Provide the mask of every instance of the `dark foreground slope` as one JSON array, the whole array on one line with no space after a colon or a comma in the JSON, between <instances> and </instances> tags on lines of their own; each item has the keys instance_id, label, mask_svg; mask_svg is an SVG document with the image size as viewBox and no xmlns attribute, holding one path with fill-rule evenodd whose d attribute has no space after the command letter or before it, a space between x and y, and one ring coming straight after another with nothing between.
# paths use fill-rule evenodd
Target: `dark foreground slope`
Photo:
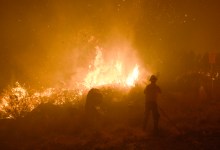
<instances>
[{"instance_id":1,"label":"dark foreground slope","mask_svg":"<svg viewBox=\"0 0 220 150\"><path fill-rule=\"evenodd\" d=\"M64 150L69 149L90 149L130 149L165 150L194 150L196 149L203 150L207 149L216 150L220 149L220 101L216 100L201 100L193 98L189 95L176 94L172 93L166 94L161 98L159 103L161 108L160 135L155 137L151 134L152 126L151 121L146 132L142 132L142 125L144 108L143 105L144 103L143 96L140 96L142 91L138 91L137 93L131 93L127 95L123 95L120 93L111 93L106 96L103 105L104 110L101 119L94 124L88 124L84 116L84 103L83 101L76 106L70 105L56 106L49 103L41 105L34 110L25 117L14 120L0 120L0 144L1 149L13 149L24 150L29 149L33 150L38 149L60 149Z\"/></svg>"}]
</instances>

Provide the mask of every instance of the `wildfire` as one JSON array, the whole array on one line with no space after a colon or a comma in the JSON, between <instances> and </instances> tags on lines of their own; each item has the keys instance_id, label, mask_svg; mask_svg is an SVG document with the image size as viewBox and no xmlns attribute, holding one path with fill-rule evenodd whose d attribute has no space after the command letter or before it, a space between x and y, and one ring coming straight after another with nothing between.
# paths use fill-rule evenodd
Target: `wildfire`
<instances>
[{"instance_id":1,"label":"wildfire","mask_svg":"<svg viewBox=\"0 0 220 150\"><path fill-rule=\"evenodd\" d=\"M101 48L97 47L96 50L96 55L95 59L93 63L89 65L89 72L85 77L83 85L87 88L104 85L115 84L123 86L129 86L127 87L134 86L135 84L135 80L136 82L139 76L139 68L137 64L135 64L131 72L126 71L127 68L130 68L130 66L125 66L125 62L120 61L119 59L111 60L111 62L106 62L103 57L102 50Z\"/></svg>"},{"instance_id":2,"label":"wildfire","mask_svg":"<svg viewBox=\"0 0 220 150\"><path fill-rule=\"evenodd\" d=\"M96 46L96 55L94 61L89 65L87 74L85 75L83 80L75 83L76 87L69 89L70 88L62 89L52 88L48 88L38 91L33 92L33 90L29 90L23 86L21 86L17 81L14 86L7 89L1 94L0 105L0 118L16 118L24 116L27 112L31 112L34 109L41 104L46 103L51 103L55 105L62 105L68 103L75 104L79 100L80 100L85 92L92 87L110 85L117 85L117 87L127 87L129 88L135 85L135 84L139 79L140 70L139 72L139 66L135 63L130 62L120 57L111 58L110 61L105 59L102 52L102 48Z\"/></svg>"},{"instance_id":3,"label":"wildfire","mask_svg":"<svg viewBox=\"0 0 220 150\"><path fill-rule=\"evenodd\" d=\"M16 81L15 87L11 87L8 89L4 91L0 100L0 118L8 118L8 119L21 117L26 115L25 114L29 112L30 112L34 109L41 104L47 103L51 103L55 105L62 105L66 103L70 103L73 104L78 100L80 99L82 95L82 91L74 89L74 90L67 89L63 89L47 88L40 92L34 92L32 93L29 91L23 86L22 86L17 82Z\"/></svg>"},{"instance_id":4,"label":"wildfire","mask_svg":"<svg viewBox=\"0 0 220 150\"><path fill-rule=\"evenodd\" d=\"M136 80L138 79L139 73L138 65L137 64L133 70L132 74L128 76L127 81L126 79L126 84L129 86L134 86Z\"/></svg>"}]
</instances>

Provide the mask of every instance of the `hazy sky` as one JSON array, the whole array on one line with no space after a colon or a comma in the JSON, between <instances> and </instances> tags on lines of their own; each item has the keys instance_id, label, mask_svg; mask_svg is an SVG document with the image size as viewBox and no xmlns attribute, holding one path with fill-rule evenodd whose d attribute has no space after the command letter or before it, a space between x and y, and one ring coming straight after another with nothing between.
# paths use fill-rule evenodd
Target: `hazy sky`
<instances>
[{"instance_id":1,"label":"hazy sky","mask_svg":"<svg viewBox=\"0 0 220 150\"><path fill-rule=\"evenodd\" d=\"M159 61L165 61L168 59L173 59L178 55L185 51L194 51L197 53L215 50L220 52L220 1L216 0L0 0L0 67L1 71L0 76L0 85L2 87L15 80L38 82L39 85L45 83L51 84L47 79L55 74L59 76L59 69L67 76L72 73L70 69L78 66L78 59L86 61L80 61L80 66L87 62L87 58L91 55L91 49L97 45L102 46L106 46L110 43L126 39L135 49L140 56L144 63L152 63L156 58Z\"/></svg>"}]
</instances>

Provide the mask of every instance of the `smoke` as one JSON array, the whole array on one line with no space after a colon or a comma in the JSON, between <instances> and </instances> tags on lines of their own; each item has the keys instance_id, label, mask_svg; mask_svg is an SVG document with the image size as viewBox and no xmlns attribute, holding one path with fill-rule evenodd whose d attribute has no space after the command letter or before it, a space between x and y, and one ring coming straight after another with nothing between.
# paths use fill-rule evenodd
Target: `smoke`
<instances>
[{"instance_id":1,"label":"smoke","mask_svg":"<svg viewBox=\"0 0 220 150\"><path fill-rule=\"evenodd\" d=\"M103 49L103 56L111 58L119 51L124 51L125 47L132 47L133 37L133 28L138 17L139 7L137 1L103 1L99 0L91 1L72 1L68 0L62 1L29 1L24 0L20 1L1 1L2 6L6 6L1 9L1 18L5 18L1 22L2 39L1 44L1 56L2 83L1 81L2 86L19 81L38 87L43 86L51 86L63 81L68 82L75 78L76 79L87 71L88 66L95 57L96 49L97 46Z\"/></svg>"},{"instance_id":2,"label":"smoke","mask_svg":"<svg viewBox=\"0 0 220 150\"><path fill-rule=\"evenodd\" d=\"M136 0L110 0L106 1L100 0L95 0L91 1L87 0L76 1L68 0L56 0L52 1L48 0L43 1L35 0L30 1L26 0L1 0L0 5L0 16L2 19L0 21L0 68L1 72L0 83L1 88L17 81L38 87L45 86L53 86L60 82L76 82L73 80L79 80L87 71L88 67L94 59L96 54L96 47L102 48L103 52L104 61L110 61L112 58L119 57L119 51L122 59L129 58L129 62L133 62L144 63L144 68L151 69L155 72L163 70L162 76L168 73L173 74L172 70L168 70L175 59L185 51L206 51L209 49L218 49L219 45L218 39L219 35L219 17L217 1L212 3L211 2L189 1L181 3L172 0L165 2L158 0L154 1ZM177 64L175 68L180 68Z\"/></svg>"}]
</instances>

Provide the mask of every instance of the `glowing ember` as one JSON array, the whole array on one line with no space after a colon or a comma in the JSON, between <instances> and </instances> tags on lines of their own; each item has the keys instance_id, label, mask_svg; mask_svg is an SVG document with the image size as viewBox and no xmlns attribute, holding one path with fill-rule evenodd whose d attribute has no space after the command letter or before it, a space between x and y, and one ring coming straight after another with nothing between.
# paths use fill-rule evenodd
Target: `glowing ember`
<instances>
[{"instance_id":1,"label":"glowing ember","mask_svg":"<svg viewBox=\"0 0 220 150\"><path fill-rule=\"evenodd\" d=\"M23 98L27 95L27 93L26 89L24 89L17 81L15 84L15 87L11 89L11 90L13 94L13 96L14 96L19 100Z\"/></svg>"},{"instance_id":2,"label":"glowing ember","mask_svg":"<svg viewBox=\"0 0 220 150\"><path fill-rule=\"evenodd\" d=\"M34 95L32 96L37 97L49 97L53 94L54 94L55 89L53 88L48 88L42 92L38 92L34 93Z\"/></svg>"},{"instance_id":3,"label":"glowing ember","mask_svg":"<svg viewBox=\"0 0 220 150\"><path fill-rule=\"evenodd\" d=\"M9 119L21 117L25 116L26 113L30 112L34 109L41 104L46 103L51 103L55 105L62 105L66 103L70 103L73 104L78 100L80 99L82 95L82 91L80 90L57 89L53 88L48 88L41 92L36 92L32 94L28 93L28 91L17 82L16 81L15 87L12 87L4 91L0 100L0 118L7 118Z\"/></svg>"}]
</instances>

